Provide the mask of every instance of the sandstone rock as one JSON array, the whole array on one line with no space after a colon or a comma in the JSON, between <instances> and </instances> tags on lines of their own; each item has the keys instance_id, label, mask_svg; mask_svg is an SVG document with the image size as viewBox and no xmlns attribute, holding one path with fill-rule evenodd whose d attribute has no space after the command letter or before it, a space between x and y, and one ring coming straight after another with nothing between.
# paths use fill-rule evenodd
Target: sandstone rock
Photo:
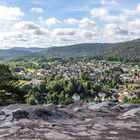
<instances>
[{"instance_id":1,"label":"sandstone rock","mask_svg":"<svg viewBox=\"0 0 140 140\"><path fill-rule=\"evenodd\" d=\"M112 107L114 104L110 102L103 102L99 103L91 105L88 106L88 109L92 110L96 110L100 109L104 107Z\"/></svg>"},{"instance_id":2,"label":"sandstone rock","mask_svg":"<svg viewBox=\"0 0 140 140\"><path fill-rule=\"evenodd\" d=\"M6 119L6 116L4 115L0 115L0 121L2 121Z\"/></svg>"},{"instance_id":3,"label":"sandstone rock","mask_svg":"<svg viewBox=\"0 0 140 140\"><path fill-rule=\"evenodd\" d=\"M14 134L18 132L21 128L22 127L17 126L13 126L7 131L11 134Z\"/></svg>"},{"instance_id":4,"label":"sandstone rock","mask_svg":"<svg viewBox=\"0 0 140 140\"><path fill-rule=\"evenodd\" d=\"M74 108L73 111L75 112L79 111L77 112L82 111L82 108L80 107L76 107L78 108Z\"/></svg>"},{"instance_id":5,"label":"sandstone rock","mask_svg":"<svg viewBox=\"0 0 140 140\"><path fill-rule=\"evenodd\" d=\"M13 113L13 118L18 120L24 118L28 118L29 114L27 111L21 110L17 110L11 113Z\"/></svg>"},{"instance_id":6,"label":"sandstone rock","mask_svg":"<svg viewBox=\"0 0 140 140\"><path fill-rule=\"evenodd\" d=\"M49 133L45 134L45 138L49 139L58 140L74 140L76 139L72 137L65 134L56 132L57 131L50 131Z\"/></svg>"},{"instance_id":7,"label":"sandstone rock","mask_svg":"<svg viewBox=\"0 0 140 140\"><path fill-rule=\"evenodd\" d=\"M0 108L0 118L1 116L0 125L0 140L59 140L116 140L140 140L140 109L139 105L129 104L116 105L116 104L108 102L104 102L102 103L89 103L84 105L84 107L80 105L76 104L69 106L65 106L61 108L61 107L53 105L48 105L43 106L39 105L34 106L21 104L11 105Z\"/></svg>"},{"instance_id":8,"label":"sandstone rock","mask_svg":"<svg viewBox=\"0 0 140 140\"><path fill-rule=\"evenodd\" d=\"M139 115L140 117L140 106L139 108L135 108L128 111L123 114L122 113L122 117L128 118L135 117L137 115Z\"/></svg>"},{"instance_id":9,"label":"sandstone rock","mask_svg":"<svg viewBox=\"0 0 140 140\"><path fill-rule=\"evenodd\" d=\"M0 135L0 138L3 138L8 136L11 135L7 133L7 134Z\"/></svg>"},{"instance_id":10,"label":"sandstone rock","mask_svg":"<svg viewBox=\"0 0 140 140\"><path fill-rule=\"evenodd\" d=\"M127 104L121 104L116 106L119 107L122 109L131 109L135 108L140 107L140 105L135 104L131 104L125 103Z\"/></svg>"},{"instance_id":11,"label":"sandstone rock","mask_svg":"<svg viewBox=\"0 0 140 140\"><path fill-rule=\"evenodd\" d=\"M14 124L11 122L3 122L0 126L1 127L10 127Z\"/></svg>"}]
</instances>

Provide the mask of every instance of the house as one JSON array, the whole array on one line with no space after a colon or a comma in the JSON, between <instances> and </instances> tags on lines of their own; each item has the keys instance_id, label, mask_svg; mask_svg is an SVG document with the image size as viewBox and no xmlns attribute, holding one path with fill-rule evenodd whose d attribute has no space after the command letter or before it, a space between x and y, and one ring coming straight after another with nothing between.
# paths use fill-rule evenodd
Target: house
<instances>
[{"instance_id":1,"label":"house","mask_svg":"<svg viewBox=\"0 0 140 140\"><path fill-rule=\"evenodd\" d=\"M72 97L72 99L76 102L80 101L81 97L79 93L75 93Z\"/></svg>"}]
</instances>

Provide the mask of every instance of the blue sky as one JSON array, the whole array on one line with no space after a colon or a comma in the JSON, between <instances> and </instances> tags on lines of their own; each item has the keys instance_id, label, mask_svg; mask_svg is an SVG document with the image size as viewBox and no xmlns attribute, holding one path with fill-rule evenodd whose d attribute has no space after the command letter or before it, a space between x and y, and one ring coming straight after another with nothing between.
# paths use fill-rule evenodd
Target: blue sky
<instances>
[{"instance_id":1,"label":"blue sky","mask_svg":"<svg viewBox=\"0 0 140 140\"><path fill-rule=\"evenodd\" d=\"M140 0L77 0L0 0L0 36L1 48L20 47L42 47L57 46L73 44L89 42L117 42L129 40L139 38L140 34Z\"/></svg>"}]
</instances>

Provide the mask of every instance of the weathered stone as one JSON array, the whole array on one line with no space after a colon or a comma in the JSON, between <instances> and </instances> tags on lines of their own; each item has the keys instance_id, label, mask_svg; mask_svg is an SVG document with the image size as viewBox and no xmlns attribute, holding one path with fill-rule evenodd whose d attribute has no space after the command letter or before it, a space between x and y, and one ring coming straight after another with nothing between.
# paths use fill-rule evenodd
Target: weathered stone
<instances>
[{"instance_id":1,"label":"weathered stone","mask_svg":"<svg viewBox=\"0 0 140 140\"><path fill-rule=\"evenodd\" d=\"M76 108L74 108L73 111L75 112L79 111L77 112L82 111L82 108L78 107Z\"/></svg>"},{"instance_id":2,"label":"weathered stone","mask_svg":"<svg viewBox=\"0 0 140 140\"><path fill-rule=\"evenodd\" d=\"M14 124L11 122L3 122L0 126L1 127L10 127Z\"/></svg>"},{"instance_id":3,"label":"weathered stone","mask_svg":"<svg viewBox=\"0 0 140 140\"><path fill-rule=\"evenodd\" d=\"M17 126L13 126L7 131L11 134L14 134L18 132L21 128L22 127Z\"/></svg>"},{"instance_id":4,"label":"weathered stone","mask_svg":"<svg viewBox=\"0 0 140 140\"><path fill-rule=\"evenodd\" d=\"M6 116L4 115L0 115L0 121L7 119L6 118Z\"/></svg>"},{"instance_id":5,"label":"weathered stone","mask_svg":"<svg viewBox=\"0 0 140 140\"><path fill-rule=\"evenodd\" d=\"M13 118L18 120L24 118L28 118L29 114L27 111L21 110L17 110L11 113L13 113Z\"/></svg>"},{"instance_id":6,"label":"weathered stone","mask_svg":"<svg viewBox=\"0 0 140 140\"><path fill-rule=\"evenodd\" d=\"M92 104L88 106L88 109L95 110L102 109L100 108L107 107L112 107L113 105L113 103L107 102L103 102L101 103L93 104L92 106Z\"/></svg>"},{"instance_id":7,"label":"weathered stone","mask_svg":"<svg viewBox=\"0 0 140 140\"><path fill-rule=\"evenodd\" d=\"M139 115L140 117L140 106L139 108L135 108L128 111L123 114L122 113L122 117L128 118L132 117L136 117L134 116Z\"/></svg>"},{"instance_id":8,"label":"weathered stone","mask_svg":"<svg viewBox=\"0 0 140 140\"><path fill-rule=\"evenodd\" d=\"M63 108L53 105L48 105L43 106L39 105L35 106L18 104L14 105L10 105L2 108L0 112L3 111L0 116L1 117L0 124L0 140L41 140L46 140L44 139L53 140L93 140L121 140L125 139L130 140L140 140L140 107L132 104L125 104L120 106L113 103L107 102L101 103L90 103L82 105L72 104L74 105L63 107Z\"/></svg>"},{"instance_id":9,"label":"weathered stone","mask_svg":"<svg viewBox=\"0 0 140 140\"><path fill-rule=\"evenodd\" d=\"M52 131L46 134L43 134L46 136L44 137L48 139L59 140L74 140L76 139L72 137L62 133L59 133L55 131Z\"/></svg>"}]
</instances>

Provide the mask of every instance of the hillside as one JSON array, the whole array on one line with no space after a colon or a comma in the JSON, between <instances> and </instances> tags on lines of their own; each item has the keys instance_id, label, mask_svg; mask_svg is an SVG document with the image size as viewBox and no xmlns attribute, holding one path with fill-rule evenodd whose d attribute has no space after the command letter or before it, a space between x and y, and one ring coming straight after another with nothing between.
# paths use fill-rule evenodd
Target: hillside
<instances>
[{"instance_id":1,"label":"hillside","mask_svg":"<svg viewBox=\"0 0 140 140\"><path fill-rule=\"evenodd\" d=\"M0 58L14 57L19 57L27 55L30 55L32 53L30 51L20 50L12 50L8 49L10 50L0 50Z\"/></svg>"},{"instance_id":2,"label":"hillside","mask_svg":"<svg viewBox=\"0 0 140 140\"><path fill-rule=\"evenodd\" d=\"M99 56L103 58L104 59L111 60L126 61L140 61L140 39L136 39L138 40L129 41L122 43L117 43L113 45L113 47L103 50L101 52Z\"/></svg>"},{"instance_id":3,"label":"hillside","mask_svg":"<svg viewBox=\"0 0 140 140\"><path fill-rule=\"evenodd\" d=\"M55 58L67 58L74 57L72 58L79 57L90 57L98 59L112 60L123 61L140 61L140 39L136 39L138 40L126 41L128 42L114 43L90 43L78 44L74 45L57 47L45 48L23 48L17 47L7 50L0 50L0 58L5 57L18 57L27 56L31 58L34 57L46 59Z\"/></svg>"},{"instance_id":4,"label":"hillside","mask_svg":"<svg viewBox=\"0 0 140 140\"><path fill-rule=\"evenodd\" d=\"M15 47L7 50L0 50L0 58L3 58L12 57L12 58L25 56L30 55L33 53L38 52L40 52L48 49L44 48L35 48L33 47L29 48L19 47Z\"/></svg>"},{"instance_id":5,"label":"hillside","mask_svg":"<svg viewBox=\"0 0 140 140\"><path fill-rule=\"evenodd\" d=\"M32 47L28 48L22 47L14 47L9 50L16 50L25 51L36 52L40 52L48 49L46 48L40 48Z\"/></svg>"},{"instance_id":6,"label":"hillside","mask_svg":"<svg viewBox=\"0 0 140 140\"><path fill-rule=\"evenodd\" d=\"M53 58L62 58L79 57L92 57L98 59L116 60L119 61L139 61L140 59L140 39L135 40L119 43L92 43L78 44L69 46L55 47L50 48L46 51L41 52L37 53L34 53L29 56L33 57L35 57L48 58L46 59Z\"/></svg>"},{"instance_id":7,"label":"hillside","mask_svg":"<svg viewBox=\"0 0 140 140\"><path fill-rule=\"evenodd\" d=\"M48 59L51 58L62 58L77 57L82 57L80 56L84 57L91 56L96 54L97 55L100 50L111 47L111 44L107 43L108 44L100 43L86 43L82 44L79 44L67 46L56 47L52 47L50 48L46 51L41 52L32 54L31 56L34 57L44 57Z\"/></svg>"}]
</instances>

